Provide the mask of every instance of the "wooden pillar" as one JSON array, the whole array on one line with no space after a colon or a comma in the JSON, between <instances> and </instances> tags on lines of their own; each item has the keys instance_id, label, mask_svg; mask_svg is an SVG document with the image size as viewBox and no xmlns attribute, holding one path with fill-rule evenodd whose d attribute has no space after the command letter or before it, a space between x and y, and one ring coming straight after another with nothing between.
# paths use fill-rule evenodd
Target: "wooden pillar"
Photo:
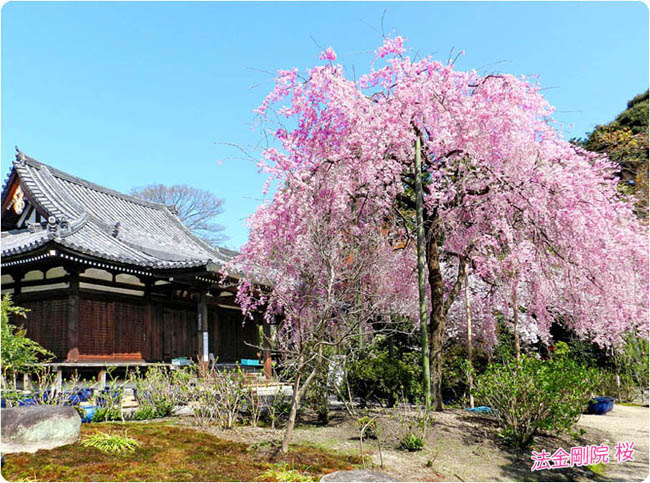
<instances>
[{"instance_id":1,"label":"wooden pillar","mask_svg":"<svg viewBox=\"0 0 650 483\"><path fill-rule=\"evenodd\" d=\"M24 276L24 272L18 271L14 273L14 300L15 302L15 297L16 295L20 295L21 291L21 285L22 277Z\"/></svg>"},{"instance_id":2,"label":"wooden pillar","mask_svg":"<svg viewBox=\"0 0 650 483\"><path fill-rule=\"evenodd\" d=\"M219 351L219 345L221 337L221 326L220 309L218 305L214 305L213 310L212 309L211 314L213 321L211 336L212 348L212 352L215 358L213 362L216 363L219 359L220 356Z\"/></svg>"},{"instance_id":3,"label":"wooden pillar","mask_svg":"<svg viewBox=\"0 0 650 483\"><path fill-rule=\"evenodd\" d=\"M68 317L67 338L67 344L68 348L67 357L67 361L76 362L79 358L79 343L80 321L79 276L77 268L73 267L70 271L70 294L68 300L68 307L69 313Z\"/></svg>"},{"instance_id":4,"label":"wooden pillar","mask_svg":"<svg viewBox=\"0 0 650 483\"><path fill-rule=\"evenodd\" d=\"M106 387L107 377L107 372L105 369L101 369L98 373L98 375L97 379L100 385L100 390L102 390Z\"/></svg>"},{"instance_id":5,"label":"wooden pillar","mask_svg":"<svg viewBox=\"0 0 650 483\"><path fill-rule=\"evenodd\" d=\"M63 377L62 370L59 366L56 371L55 387L56 391L60 392L62 391L63 383Z\"/></svg>"},{"instance_id":6,"label":"wooden pillar","mask_svg":"<svg viewBox=\"0 0 650 483\"><path fill-rule=\"evenodd\" d=\"M142 356L145 361L149 361L155 358L153 353L155 345L153 342L153 312L151 300L151 291L152 281L146 281L145 284L144 299L145 303L144 310L144 329L142 347L143 347Z\"/></svg>"},{"instance_id":7,"label":"wooden pillar","mask_svg":"<svg viewBox=\"0 0 650 483\"><path fill-rule=\"evenodd\" d=\"M263 332L264 338L263 345L264 369L265 375L267 380L271 380L272 376L271 344L271 329L270 325L264 317L263 322Z\"/></svg>"},{"instance_id":8,"label":"wooden pillar","mask_svg":"<svg viewBox=\"0 0 650 483\"><path fill-rule=\"evenodd\" d=\"M14 291L12 296L13 302L19 305L22 288L22 279L26 272L21 270L17 270L11 274L14 280Z\"/></svg>"},{"instance_id":9,"label":"wooden pillar","mask_svg":"<svg viewBox=\"0 0 650 483\"><path fill-rule=\"evenodd\" d=\"M31 378L30 374L26 373L23 376L23 390L26 391L31 391L32 389Z\"/></svg>"},{"instance_id":10,"label":"wooden pillar","mask_svg":"<svg viewBox=\"0 0 650 483\"><path fill-rule=\"evenodd\" d=\"M207 364L209 360L209 345L208 322L207 297L205 292L201 292L199 299L197 311L198 325L198 335L197 339L198 343L198 360L202 363Z\"/></svg>"}]
</instances>

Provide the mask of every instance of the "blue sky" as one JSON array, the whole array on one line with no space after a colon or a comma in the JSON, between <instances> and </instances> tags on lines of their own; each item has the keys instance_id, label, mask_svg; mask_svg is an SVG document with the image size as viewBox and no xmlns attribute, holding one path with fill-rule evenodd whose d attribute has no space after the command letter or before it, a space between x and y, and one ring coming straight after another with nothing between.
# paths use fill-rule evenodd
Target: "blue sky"
<instances>
[{"instance_id":1,"label":"blue sky","mask_svg":"<svg viewBox=\"0 0 650 483\"><path fill-rule=\"evenodd\" d=\"M581 136L596 124L608 122L625 107L627 100L648 88L648 7L641 2L568 2L548 3L444 2L286 3L136 2L9 2L1 11L1 155L3 176L7 174L16 144L28 155L73 174L124 192L135 186L153 183L184 183L213 191L225 200L225 213L219 217L229 238L226 245L236 249L248 238L244 221L263 199L264 176L256 172L255 161L242 156L236 145L257 156L263 139L253 112L270 89L276 69L294 67L304 69L318 62L319 47L333 46L341 63L359 73L367 70L372 51L381 43L382 30L406 36L411 50L446 61L452 48L466 52L456 63L457 69L537 75L568 137Z\"/></svg>"}]
</instances>

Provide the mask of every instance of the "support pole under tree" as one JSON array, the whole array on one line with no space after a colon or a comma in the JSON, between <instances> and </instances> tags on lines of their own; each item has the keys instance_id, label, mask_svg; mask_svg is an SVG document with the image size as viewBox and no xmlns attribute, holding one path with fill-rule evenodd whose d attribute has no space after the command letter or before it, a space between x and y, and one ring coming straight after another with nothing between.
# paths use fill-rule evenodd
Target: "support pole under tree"
<instances>
[{"instance_id":1,"label":"support pole under tree","mask_svg":"<svg viewBox=\"0 0 650 483\"><path fill-rule=\"evenodd\" d=\"M514 348L515 356L516 360L520 360L521 355L520 346L519 330L518 317L519 309L518 311L517 290L516 284L513 289L512 295L513 311L513 320L514 344Z\"/></svg>"},{"instance_id":2,"label":"support pole under tree","mask_svg":"<svg viewBox=\"0 0 650 483\"><path fill-rule=\"evenodd\" d=\"M428 411L431 407L431 384L427 314L426 291L426 275L425 271L426 263L425 245L424 218L423 209L424 211L421 151L421 140L418 132L415 144L415 174L416 208L416 233L418 277L419 311L419 316L421 328L422 361L423 363L423 390L425 398L425 406Z\"/></svg>"},{"instance_id":3,"label":"support pole under tree","mask_svg":"<svg viewBox=\"0 0 650 483\"><path fill-rule=\"evenodd\" d=\"M270 381L272 377L272 370L271 347L271 328L269 322L265 319L263 319L263 352L264 370L265 376L267 381Z\"/></svg>"},{"instance_id":4,"label":"support pole under tree","mask_svg":"<svg viewBox=\"0 0 650 483\"><path fill-rule=\"evenodd\" d=\"M472 345L472 326L469 291L468 273L466 271L465 276L465 304L467 324L467 349L468 371L468 390L470 407L474 409L474 400L472 391L473 383Z\"/></svg>"}]
</instances>

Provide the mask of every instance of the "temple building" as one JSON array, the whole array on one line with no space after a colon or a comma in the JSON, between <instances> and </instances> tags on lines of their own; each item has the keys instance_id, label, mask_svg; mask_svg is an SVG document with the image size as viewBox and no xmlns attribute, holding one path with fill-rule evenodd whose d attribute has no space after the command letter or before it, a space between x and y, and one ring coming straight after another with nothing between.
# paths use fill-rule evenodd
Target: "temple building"
<instances>
[{"instance_id":1,"label":"temple building","mask_svg":"<svg viewBox=\"0 0 650 483\"><path fill-rule=\"evenodd\" d=\"M17 156L2 192L2 284L2 294L11 293L16 304L29 309L26 319L16 321L25 327L28 336L55 354L57 363L68 367L98 364L141 364L170 361L175 358L186 357L196 360L230 363L263 358L265 368L270 375L270 350L260 351L261 334L270 330L259 321L245 321L235 299L237 278L223 276L223 267L237 254L233 251L209 246L185 227L170 207L141 200L86 181L36 161L17 150Z\"/></svg>"}]
</instances>

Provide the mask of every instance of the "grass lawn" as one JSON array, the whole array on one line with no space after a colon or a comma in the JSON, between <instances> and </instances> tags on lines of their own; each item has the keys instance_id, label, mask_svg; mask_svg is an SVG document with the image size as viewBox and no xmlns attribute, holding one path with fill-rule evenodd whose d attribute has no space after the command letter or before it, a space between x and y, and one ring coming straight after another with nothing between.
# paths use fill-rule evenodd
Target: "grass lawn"
<instances>
[{"instance_id":1,"label":"grass lawn","mask_svg":"<svg viewBox=\"0 0 650 483\"><path fill-rule=\"evenodd\" d=\"M172 422L151 423L107 423L82 425L82 439L99 431L124 435L125 429L128 436L142 443L135 451L116 455L106 454L94 448L85 447L78 443L46 451L42 450L34 454L23 453L6 455L5 464L2 468L2 476L9 481L247 481L272 481L268 475L275 474L277 470L296 470L302 475L316 481L324 474L338 470L355 468L361 462L358 458L308 446L294 445L288 455L282 455L274 445L262 442L252 445L220 439L210 434L179 426Z\"/></svg>"}]
</instances>

